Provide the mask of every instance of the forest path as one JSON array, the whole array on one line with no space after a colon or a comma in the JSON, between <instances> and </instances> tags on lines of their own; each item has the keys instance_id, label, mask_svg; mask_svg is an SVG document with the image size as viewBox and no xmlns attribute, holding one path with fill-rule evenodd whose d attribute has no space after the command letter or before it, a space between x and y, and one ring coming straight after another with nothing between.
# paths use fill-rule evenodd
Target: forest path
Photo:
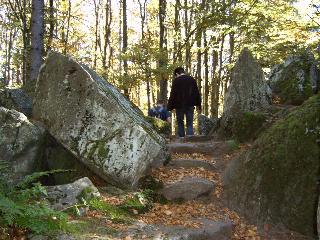
<instances>
[{"instance_id":1,"label":"forest path","mask_svg":"<svg viewBox=\"0 0 320 240\"><path fill-rule=\"evenodd\" d=\"M167 200L154 202L151 209L144 213L135 213L133 223L128 224L102 218L94 212L86 220L90 219L92 223L89 232L76 239L117 239L125 240L141 239L208 240L253 240L272 239L276 240L287 239L297 240L306 238L295 236L292 232L277 231L266 225L263 233L259 232L256 226L251 225L242 217L227 207L223 194L222 175L229 162L235 159L251 145L249 144L239 144L234 141L214 141L212 137L195 136L182 139L171 139L167 144L172 157L171 161L165 166L151 170L153 178L164 183L163 188L159 191ZM103 194L106 202L116 205L122 202L125 193L115 194Z\"/></svg>"}]
</instances>

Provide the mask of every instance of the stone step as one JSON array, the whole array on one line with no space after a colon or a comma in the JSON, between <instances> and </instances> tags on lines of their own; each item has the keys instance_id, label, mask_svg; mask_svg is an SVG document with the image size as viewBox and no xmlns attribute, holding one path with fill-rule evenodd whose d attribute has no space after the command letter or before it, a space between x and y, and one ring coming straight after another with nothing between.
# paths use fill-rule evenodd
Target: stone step
<instances>
[{"instance_id":1,"label":"stone step","mask_svg":"<svg viewBox=\"0 0 320 240\"><path fill-rule=\"evenodd\" d=\"M142 239L143 235L144 239L173 240L228 240L232 238L234 227L233 223L228 219L216 221L203 218L201 219L193 219L193 221L198 222L201 228L189 228L184 226L178 225L174 226L156 225L150 225L139 223L132 227L126 232L122 233L122 237L129 236L135 237L132 239Z\"/></svg>"},{"instance_id":2,"label":"stone step","mask_svg":"<svg viewBox=\"0 0 320 240\"><path fill-rule=\"evenodd\" d=\"M174 168L203 168L210 171L216 170L216 166L213 164L212 163L201 160L193 159L177 159L170 161L167 167Z\"/></svg>"},{"instance_id":3,"label":"stone step","mask_svg":"<svg viewBox=\"0 0 320 240\"><path fill-rule=\"evenodd\" d=\"M171 139L174 139L175 142L203 142L212 141L214 138L214 136L206 135L195 135L191 136L185 136L184 138L180 138L175 136L171 136Z\"/></svg>"},{"instance_id":4,"label":"stone step","mask_svg":"<svg viewBox=\"0 0 320 240\"><path fill-rule=\"evenodd\" d=\"M181 180L181 181L165 185L164 188L159 192L168 200L183 200L187 201L196 199L202 196L208 195L210 193L215 190L215 185L213 182L203 178L193 177L186 177Z\"/></svg>"},{"instance_id":5,"label":"stone step","mask_svg":"<svg viewBox=\"0 0 320 240\"><path fill-rule=\"evenodd\" d=\"M171 143L167 144L168 148L171 153L183 153L188 154L197 153L213 155L217 155L219 156L223 151L223 153L227 153L231 151L232 149L232 145L227 142L221 141L223 142L214 142L194 143Z\"/></svg>"}]
</instances>

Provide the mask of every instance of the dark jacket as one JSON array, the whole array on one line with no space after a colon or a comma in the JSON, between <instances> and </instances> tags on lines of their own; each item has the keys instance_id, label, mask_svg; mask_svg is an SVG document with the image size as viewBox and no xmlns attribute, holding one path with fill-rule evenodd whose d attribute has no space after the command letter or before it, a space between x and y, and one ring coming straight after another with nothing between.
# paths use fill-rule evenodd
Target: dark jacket
<instances>
[{"instance_id":1,"label":"dark jacket","mask_svg":"<svg viewBox=\"0 0 320 240\"><path fill-rule=\"evenodd\" d=\"M173 80L172 87L167 107L168 111L170 111L174 109L180 109L195 106L201 107L201 99L199 91L195 80L191 76L185 75L181 75Z\"/></svg>"}]
</instances>

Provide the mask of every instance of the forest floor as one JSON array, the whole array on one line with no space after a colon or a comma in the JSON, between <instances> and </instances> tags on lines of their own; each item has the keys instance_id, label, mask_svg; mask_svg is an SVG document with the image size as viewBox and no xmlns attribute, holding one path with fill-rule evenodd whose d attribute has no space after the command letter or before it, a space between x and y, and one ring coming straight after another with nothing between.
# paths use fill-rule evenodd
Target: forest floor
<instances>
[{"instance_id":1,"label":"forest floor","mask_svg":"<svg viewBox=\"0 0 320 240\"><path fill-rule=\"evenodd\" d=\"M308 239L308 238L295 233L266 224L261 229L247 222L244 218L228 208L225 201L222 196L223 195L222 174L227 165L250 146L250 144L243 144L239 145L231 142L215 142L210 139L193 138L195 139L181 140L174 139L168 144L172 154L172 161L167 166L152 170L152 176L167 185L179 181L185 177L197 177L202 179L206 179L215 183L215 189L209 195L188 201L179 201L157 202L153 203L152 208L142 214L133 209L133 216L134 222L128 223L105 218L97 211L90 211L86 217L79 218L74 220L80 221L91 222L91 226L84 229L91 229L78 239L122 239L128 240L135 239L161 239L159 238L151 238L147 231L141 228L139 234L131 229L136 229L139 224L154 226L158 225L165 226L181 226L192 231L201 228L202 223L195 219L203 218L215 221L231 221L233 226L231 235L226 238L236 240L245 239L256 240L269 239L280 240L284 239L293 240ZM211 170L203 167L172 167L172 164L182 159L187 160L195 160L204 161L214 166ZM103 192L103 200L116 206L124 202L126 197L122 194L112 194ZM110 238L104 238L103 235L109 235ZM122 233L120 238L116 233ZM115 237L110 237L113 233Z\"/></svg>"}]
</instances>

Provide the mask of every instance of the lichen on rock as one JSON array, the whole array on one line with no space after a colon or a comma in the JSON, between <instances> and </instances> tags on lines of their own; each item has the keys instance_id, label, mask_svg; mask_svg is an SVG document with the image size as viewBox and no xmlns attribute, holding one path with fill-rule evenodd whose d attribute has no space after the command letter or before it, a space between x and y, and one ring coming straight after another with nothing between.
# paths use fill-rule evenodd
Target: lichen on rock
<instances>
[{"instance_id":1,"label":"lichen on rock","mask_svg":"<svg viewBox=\"0 0 320 240\"><path fill-rule=\"evenodd\" d=\"M254 222L261 224L265 222L278 223L282 224L288 228L295 231L312 236L314 232L314 225L315 207L318 200L318 188L317 183L319 176L320 160L320 149L319 145L320 135L320 94L310 98L310 99L287 115L284 119L277 121L272 127L260 134L258 138L250 149L229 165L224 175L225 193L231 207L239 211Z\"/></svg>"},{"instance_id":2,"label":"lichen on rock","mask_svg":"<svg viewBox=\"0 0 320 240\"><path fill-rule=\"evenodd\" d=\"M274 66L271 71L269 75L269 83L272 89L273 95L279 103L286 104L300 105L307 99L311 96L318 91L320 83L319 71L314 57L312 53L306 51L301 54L297 56L292 56L286 59L284 63Z\"/></svg>"},{"instance_id":3,"label":"lichen on rock","mask_svg":"<svg viewBox=\"0 0 320 240\"><path fill-rule=\"evenodd\" d=\"M73 154L83 163L94 172L105 180L123 187L133 188L137 186L140 178L147 174L149 168L154 162L162 163L169 157L164 140L145 119L140 110L135 107L114 87L89 68L73 60L58 53L50 52L46 61L41 68L36 86L36 90L34 102L34 117L45 124L51 135Z\"/></svg>"}]
</instances>

